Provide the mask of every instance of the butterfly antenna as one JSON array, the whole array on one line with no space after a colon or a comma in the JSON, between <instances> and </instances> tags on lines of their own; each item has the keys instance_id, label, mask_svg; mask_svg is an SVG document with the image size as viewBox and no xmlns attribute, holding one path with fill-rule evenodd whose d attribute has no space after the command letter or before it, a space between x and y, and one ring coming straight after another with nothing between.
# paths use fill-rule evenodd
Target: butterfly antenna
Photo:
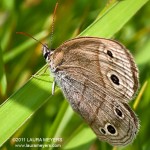
<instances>
[{"instance_id":1,"label":"butterfly antenna","mask_svg":"<svg viewBox=\"0 0 150 150\"><path fill-rule=\"evenodd\" d=\"M55 18L56 12L58 5L58 1L55 6L53 14L53 18L51 27L50 40L50 48L52 48L51 45L52 47L53 38L54 28Z\"/></svg>"},{"instance_id":2,"label":"butterfly antenna","mask_svg":"<svg viewBox=\"0 0 150 150\"><path fill-rule=\"evenodd\" d=\"M20 34L30 37L42 45L44 46L42 47L46 47L48 49L47 45L44 44L40 41L35 38L31 35L27 33L23 32L16 32L16 34Z\"/></svg>"},{"instance_id":3,"label":"butterfly antenna","mask_svg":"<svg viewBox=\"0 0 150 150\"><path fill-rule=\"evenodd\" d=\"M58 5L58 1L55 6L53 14L53 18L51 27L50 40L50 45L51 47L52 43L54 28L55 18L56 12ZM42 45L44 46L42 47L46 47L44 48L48 49L47 45L44 44L40 41L36 39L31 35L27 33L23 32L16 32L16 34L20 34L30 37Z\"/></svg>"}]
</instances>

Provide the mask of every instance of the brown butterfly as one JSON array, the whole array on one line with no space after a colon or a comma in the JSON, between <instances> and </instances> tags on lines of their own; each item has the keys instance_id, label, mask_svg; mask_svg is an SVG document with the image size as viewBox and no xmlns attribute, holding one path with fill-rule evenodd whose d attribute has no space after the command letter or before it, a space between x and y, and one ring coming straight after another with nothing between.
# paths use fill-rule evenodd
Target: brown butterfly
<instances>
[{"instance_id":1,"label":"brown butterfly","mask_svg":"<svg viewBox=\"0 0 150 150\"><path fill-rule=\"evenodd\" d=\"M138 119L128 104L129 101L132 100L138 88L139 81L138 80L138 70L132 56L128 50L124 46L118 42L113 40L95 37L80 37L65 42L60 46L53 51L49 50L47 46L43 45L43 55L50 68L50 69L54 76L55 80L61 88L65 96L68 100L72 107L74 111L81 115L84 120L88 123L99 139L107 142L112 145L117 146L121 146L126 145L132 142L136 135L139 127L139 123Z\"/></svg>"}]
</instances>

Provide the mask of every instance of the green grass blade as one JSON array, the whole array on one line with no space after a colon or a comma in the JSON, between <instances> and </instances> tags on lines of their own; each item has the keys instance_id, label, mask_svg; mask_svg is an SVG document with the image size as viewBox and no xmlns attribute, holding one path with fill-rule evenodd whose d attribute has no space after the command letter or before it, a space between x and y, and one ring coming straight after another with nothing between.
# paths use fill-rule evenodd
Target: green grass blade
<instances>
[{"instance_id":1,"label":"green grass blade","mask_svg":"<svg viewBox=\"0 0 150 150\"><path fill-rule=\"evenodd\" d=\"M7 84L6 76L4 68L3 55L2 49L1 48L1 44L0 47L0 93L4 96L6 94Z\"/></svg>"},{"instance_id":2,"label":"green grass blade","mask_svg":"<svg viewBox=\"0 0 150 150\"><path fill-rule=\"evenodd\" d=\"M40 107L51 97L51 90L52 84L50 81L49 75L46 81L46 78L42 76L41 76L37 78L32 78L21 88L3 103L0 107L0 116L1 120L0 131L1 134L0 139L0 145L2 145L18 128ZM55 94L56 94L57 97L57 91Z\"/></svg>"},{"instance_id":3,"label":"green grass blade","mask_svg":"<svg viewBox=\"0 0 150 150\"><path fill-rule=\"evenodd\" d=\"M142 87L141 88L141 89L134 103L133 107L134 111L138 106L141 100L141 98L147 86L148 82L149 81L145 81Z\"/></svg>"},{"instance_id":4,"label":"green grass blade","mask_svg":"<svg viewBox=\"0 0 150 150\"><path fill-rule=\"evenodd\" d=\"M94 142L93 141L96 137L95 133L94 135L91 129L86 126L86 128L83 124L74 132L73 132L71 137L73 137L69 139L69 142L68 140L66 145L65 143L63 149L80 149L84 150L89 149L90 145ZM85 138L80 138L82 137L87 137Z\"/></svg>"},{"instance_id":5,"label":"green grass blade","mask_svg":"<svg viewBox=\"0 0 150 150\"><path fill-rule=\"evenodd\" d=\"M89 36L98 36L106 38L110 38L123 27L132 16L147 2L149 1L147 0L123 0L116 2L104 15L104 12L102 16L100 15L95 22L92 23L88 28L83 31L80 35Z\"/></svg>"},{"instance_id":6,"label":"green grass blade","mask_svg":"<svg viewBox=\"0 0 150 150\"><path fill-rule=\"evenodd\" d=\"M22 124L28 119L29 119L32 114L48 100L48 98L51 99L51 91L52 83L46 81L49 81L49 76L40 76L39 79L34 78L30 79L27 83L8 99L5 103L1 105L0 110L1 125L0 126L0 145L1 145L18 129L19 129ZM86 36L95 36L106 37L108 38L113 36L116 32L120 30L127 21L149 0L122 0L124 1L120 1L113 6L109 11L104 14L99 18L83 32L79 35ZM9 60L7 55L6 55L5 59L6 63ZM55 97L57 97L57 90L54 96Z\"/></svg>"},{"instance_id":7,"label":"green grass blade","mask_svg":"<svg viewBox=\"0 0 150 150\"><path fill-rule=\"evenodd\" d=\"M142 51L140 51L136 57L134 58L136 58L136 62L141 65L142 64L149 63L150 57L150 55L147 54L149 54L150 44L150 40L148 40L145 44L142 49Z\"/></svg>"}]
</instances>

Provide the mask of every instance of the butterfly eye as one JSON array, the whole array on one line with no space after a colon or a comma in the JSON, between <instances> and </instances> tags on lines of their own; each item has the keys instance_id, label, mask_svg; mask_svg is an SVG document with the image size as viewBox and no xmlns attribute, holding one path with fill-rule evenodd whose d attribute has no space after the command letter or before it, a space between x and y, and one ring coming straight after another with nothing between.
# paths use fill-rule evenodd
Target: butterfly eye
<instances>
[{"instance_id":1,"label":"butterfly eye","mask_svg":"<svg viewBox=\"0 0 150 150\"><path fill-rule=\"evenodd\" d=\"M107 50L107 54L112 58L113 58L113 55L111 51L109 50Z\"/></svg>"},{"instance_id":2,"label":"butterfly eye","mask_svg":"<svg viewBox=\"0 0 150 150\"><path fill-rule=\"evenodd\" d=\"M51 52L46 52L44 55L45 60L46 60L50 59L48 57L50 53Z\"/></svg>"}]
</instances>

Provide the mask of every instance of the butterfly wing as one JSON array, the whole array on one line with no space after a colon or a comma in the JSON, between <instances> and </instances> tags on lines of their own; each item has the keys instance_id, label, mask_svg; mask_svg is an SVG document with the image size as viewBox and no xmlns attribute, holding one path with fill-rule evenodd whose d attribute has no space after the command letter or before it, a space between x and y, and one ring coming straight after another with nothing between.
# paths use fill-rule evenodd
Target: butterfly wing
<instances>
[{"instance_id":1,"label":"butterfly wing","mask_svg":"<svg viewBox=\"0 0 150 150\"><path fill-rule=\"evenodd\" d=\"M135 136L138 129L138 120L137 118L127 103L134 95L138 88L138 71L136 66L130 53L122 45L115 41L100 38L90 37L81 37L66 42L56 49L50 59L51 60L50 67L54 75L57 82L63 90L64 94L70 103L73 109L81 115L91 127L96 134L100 139L108 142L113 145L125 145L131 142Z\"/></svg>"}]
</instances>

